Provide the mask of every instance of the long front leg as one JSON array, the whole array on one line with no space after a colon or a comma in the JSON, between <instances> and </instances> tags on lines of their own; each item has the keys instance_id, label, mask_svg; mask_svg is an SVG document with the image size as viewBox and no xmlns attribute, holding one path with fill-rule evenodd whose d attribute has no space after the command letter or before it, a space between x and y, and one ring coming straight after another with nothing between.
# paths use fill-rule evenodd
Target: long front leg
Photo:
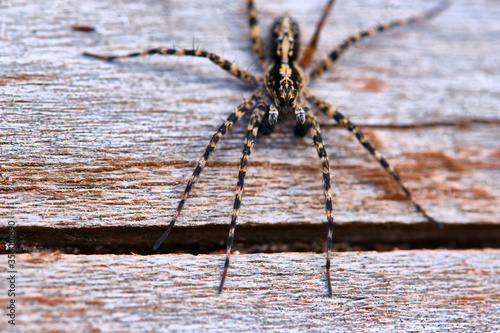
<instances>
[{"instance_id":1,"label":"long front leg","mask_svg":"<svg viewBox=\"0 0 500 333\"><path fill-rule=\"evenodd\" d=\"M316 29L306 49L303 53L298 64L301 68L305 69L309 64L316 50L322 28L327 18L335 0L329 0L323 10L322 15L320 19L317 24Z\"/></svg>"},{"instance_id":2,"label":"long front leg","mask_svg":"<svg viewBox=\"0 0 500 333\"><path fill-rule=\"evenodd\" d=\"M198 179L200 174L206 165L211 153L215 148L221 136L228 132L237 121L250 109L254 107L262 92L260 88L253 96L243 101L224 122L214 134L205 150L203 155L198 162L192 175L186 186L184 193L178 205L175 213L167 229L155 243L152 250L156 250L167 237L174 226L177 219L188 197L193 186Z\"/></svg>"},{"instance_id":3,"label":"long front leg","mask_svg":"<svg viewBox=\"0 0 500 333\"><path fill-rule=\"evenodd\" d=\"M430 19L437 15L449 6L448 2L444 1L444 2L424 13L422 15L410 17L406 19L396 20L385 24L381 24L371 29L360 32L351 36L339 45L329 54L327 58L322 61L311 71L310 76L311 79L317 78L330 68L349 47L365 38L377 35L381 32L392 29L396 27L408 25Z\"/></svg>"},{"instance_id":4,"label":"long front leg","mask_svg":"<svg viewBox=\"0 0 500 333\"><path fill-rule=\"evenodd\" d=\"M269 66L270 62L267 58L264 46L262 40L261 33L258 21L257 15L257 11L254 4L254 0L248 0L247 3L248 15L250 30L250 36L252 43L254 52L259 60L262 68L265 69Z\"/></svg>"},{"instance_id":5,"label":"long front leg","mask_svg":"<svg viewBox=\"0 0 500 333\"><path fill-rule=\"evenodd\" d=\"M320 128L317 119L311 110L304 107L306 111L306 122L310 128L312 133L313 139L318 155L321 160L323 178L324 192L326 203L326 210L328 223L327 242L327 246L326 275L327 279L328 295L332 297L332 290L330 273L331 259L331 252L333 240L333 205L331 189L331 179L329 162L322 138Z\"/></svg>"},{"instance_id":6,"label":"long front leg","mask_svg":"<svg viewBox=\"0 0 500 333\"><path fill-rule=\"evenodd\" d=\"M247 171L248 159L254 144L260 124L265 113L269 107L267 101L267 97L264 97L257 105L251 117L248 127L244 146L239 168L239 172L233 209L230 228L227 243L226 256L222 275L218 291L220 293L222 292L228 269L235 231L237 217L238 217L240 209L244 183L244 179Z\"/></svg>"},{"instance_id":7,"label":"long front leg","mask_svg":"<svg viewBox=\"0 0 500 333\"><path fill-rule=\"evenodd\" d=\"M191 56L207 58L231 74L246 82L254 84L258 83L258 78L257 78L247 71L239 67L225 59L217 55L210 52L201 50L166 48L156 48L122 55L103 56L85 52L82 55L107 61L112 61L119 59L134 57L157 54L164 55Z\"/></svg>"},{"instance_id":8,"label":"long front leg","mask_svg":"<svg viewBox=\"0 0 500 333\"><path fill-rule=\"evenodd\" d=\"M444 226L428 214L414 199L410 191L403 183L400 177L393 167L381 155L371 144L363 134L348 118L343 115L335 108L323 100L311 94L310 91L305 91L306 99L327 115L333 118L335 121L355 135L357 139L363 146L380 164L394 180L402 191L406 194L408 198L412 203L417 211L423 215L429 222L435 223L438 227L442 228Z\"/></svg>"}]
</instances>

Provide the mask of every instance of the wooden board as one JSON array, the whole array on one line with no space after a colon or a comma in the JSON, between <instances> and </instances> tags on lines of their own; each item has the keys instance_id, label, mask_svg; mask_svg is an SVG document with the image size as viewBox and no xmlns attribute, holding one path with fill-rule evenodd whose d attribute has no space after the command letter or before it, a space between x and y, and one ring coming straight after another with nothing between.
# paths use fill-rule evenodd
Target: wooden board
<instances>
[{"instance_id":1,"label":"wooden board","mask_svg":"<svg viewBox=\"0 0 500 333\"><path fill-rule=\"evenodd\" d=\"M0 56L2 93L1 224L13 219L20 225L50 228L129 227L157 226L167 224L196 162L216 127L251 89L204 59L155 56L109 63L82 57L82 52L121 53L162 46L208 49L252 71L259 72L249 41L244 1L193 1L188 6L182 1L149 1L141 3L114 1L55 1L50 5L22 0L3 3ZM499 3L488 1L476 2L461 0L431 22L389 32L353 47L330 73L309 85L314 92L337 106L363 127L380 150L400 171L417 199L438 219L447 223L499 223L500 161L498 143L500 92L497 56L500 52L498 29ZM319 164L310 138L298 139L291 134L290 124L284 124L274 136L261 138L252 153L240 220L242 224L321 223L325 221ZM332 165L337 223L358 222L385 222L412 223L424 221L406 201L393 201L395 191L389 179L350 134L332 125L331 119L320 118ZM179 220L178 226L228 224L245 126L243 120L221 142ZM338 2L325 28L316 59L320 59L347 35L387 20L412 15L431 7L433 2ZM287 11L302 25L304 40L312 33L324 1L302 1L256 2L265 36L273 18ZM97 32L87 33L71 30L71 24L93 25Z\"/></svg>"},{"instance_id":2,"label":"wooden board","mask_svg":"<svg viewBox=\"0 0 500 333\"><path fill-rule=\"evenodd\" d=\"M25 332L49 331L54 332L118 332L131 331L154 332L240 332L244 331L357 332L405 332L409 331L428 332L493 332L500 327L499 311L500 285L500 252L496 250L441 251L400 251L384 253L356 252L337 254L333 257L333 298L327 298L324 274L324 255L302 253L234 255L225 290L220 296L216 294L222 256L161 255L149 256L119 255L65 255L58 253L18 255L17 308L18 314L16 327ZM9 299L2 293L0 304L4 309ZM3 331L10 328L3 317L0 327ZM0 287L5 290L6 281L2 277Z\"/></svg>"},{"instance_id":3,"label":"wooden board","mask_svg":"<svg viewBox=\"0 0 500 333\"><path fill-rule=\"evenodd\" d=\"M110 64L81 56L86 51L106 54L131 52L160 46L207 49L255 72L260 72L251 50L244 1L215 0L79 1L42 1L12 0L0 3L0 246L5 245L8 221L15 221L20 250L35 251L57 248L67 252L104 253L146 253L172 215L187 180L214 130L252 89L203 59L158 56L124 60ZM499 250L467 251L340 252L333 257L335 297L325 298L324 255L301 253L234 255L225 293L215 296L222 257L210 255L72 255L53 253L16 255L19 266L17 319L23 331L280 331L284 329L302 331L492 331L499 326ZM355 46L341 59L335 69L309 85L313 92L337 106L363 129L376 146L400 172L420 203L447 226L442 233L418 223L424 221L405 200L399 200L389 179L352 136L323 117L319 117L332 166L337 249L367 248L387 249L385 242L398 239L397 248L499 246L500 149L498 145L500 121L499 33L500 2L460 0L433 21L389 32ZM291 133L292 124L283 123L273 136L260 138L252 152L235 248L248 251L324 250L325 216L319 163L310 138L296 139ZM185 251L179 244L213 250L224 246L245 129L245 118L222 139L179 219L178 228L162 250ZM434 6L435 1L339 1L325 27L316 57L320 59L348 35L382 22L412 15ZM256 2L264 35L275 17L287 12L297 19L303 32L303 45L312 33L325 0ZM88 25L96 28L91 34L72 30L71 25ZM7 290L6 265L0 265L2 294ZM254 248L241 248L239 242L260 243ZM9 299L3 294L0 304L4 309ZM5 320L0 320L0 329L10 328Z\"/></svg>"},{"instance_id":4,"label":"wooden board","mask_svg":"<svg viewBox=\"0 0 500 333\"><path fill-rule=\"evenodd\" d=\"M211 50L252 71L259 71L250 47L244 2L222 1L215 2L149 1L144 3L56 1L48 5L26 1L12 1L2 4L4 19L0 24L1 139L0 236L8 235L7 221L15 221L23 250L57 247L65 251L83 251L67 246L79 242L87 245L85 252L129 252L150 246L172 214L188 178L214 129L251 89L204 59L157 56L125 60L111 64L82 57L81 52L122 53L160 46L193 47ZM496 59L500 6L491 2L459 1L433 21L389 32L357 45L344 56L334 70L309 85L317 95L336 105L366 132L377 148L396 166L420 203L435 217L448 225L444 233L430 235L421 229L404 229L423 220L406 201L400 200L388 177L348 132L334 126L330 119L320 118L332 165L336 228L344 233L337 234L336 243L355 237L372 242L375 228L382 224L400 225L400 231L387 237L410 243L424 239L477 239L457 247L498 246L500 152L498 146L500 91ZM298 139L291 136L290 123L284 123L273 136L260 138L252 155L239 223L247 229L246 240L274 233L283 236L284 242L315 241L320 230L323 235L325 216L319 164L310 138ZM208 237L212 245L223 246L245 128L243 119L221 142L179 220L180 236L171 251L181 242L199 242ZM326 25L316 59L322 57L347 35L381 22L418 13L434 4L425 2L403 3L339 2ZM306 37L311 34L324 2L318 0L304 4L299 1L257 2L264 34L274 18L286 11L298 20ZM85 33L70 29L75 24L94 26L97 32ZM432 247L450 244L436 241Z\"/></svg>"}]
</instances>

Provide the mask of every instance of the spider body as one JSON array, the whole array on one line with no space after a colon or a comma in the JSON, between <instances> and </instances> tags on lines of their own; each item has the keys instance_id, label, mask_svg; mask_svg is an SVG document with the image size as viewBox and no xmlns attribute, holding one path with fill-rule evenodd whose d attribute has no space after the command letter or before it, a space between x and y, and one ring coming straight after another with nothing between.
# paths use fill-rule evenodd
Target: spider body
<instances>
[{"instance_id":1,"label":"spider body","mask_svg":"<svg viewBox=\"0 0 500 333\"><path fill-rule=\"evenodd\" d=\"M109 61L124 58L154 54L205 57L239 79L257 86L252 96L244 100L227 118L212 137L187 184L181 199L167 229L152 248L157 249L169 234L182 210L191 190L220 139L247 112L251 113L241 158L225 258L224 267L218 291L222 291L227 273L234 237L237 218L240 210L245 176L247 171L249 158L258 133L267 135L273 132L280 116L286 117L294 114L296 119L295 135L301 137L310 132L321 162L326 211L328 220L326 272L328 295L332 295L330 272L330 259L333 235L333 203L331 189L330 168L319 125L312 108L319 110L336 121L341 126L353 133L357 139L394 180L420 214L428 221L441 226L441 224L432 218L414 199L410 191L403 183L395 169L387 162L355 125L335 108L322 99L316 96L305 86L306 82L319 76L326 70L352 45L365 38L396 27L432 18L447 7L448 3L444 2L420 15L379 25L373 28L351 36L333 50L326 59L317 64L309 74L304 74L303 69L307 68L315 51L321 28L335 0L329 0L323 11L315 32L303 56L299 59L300 35L297 23L288 15L282 16L272 24L268 58L261 38L256 9L252 0L247 0L247 4L251 39L254 51L264 71L263 76L253 74L208 51L167 48L158 48L117 56L103 56L87 53L83 55Z\"/></svg>"},{"instance_id":2,"label":"spider body","mask_svg":"<svg viewBox=\"0 0 500 333\"><path fill-rule=\"evenodd\" d=\"M270 106L268 121L271 128L271 132L278 119L279 113L286 114L294 111L298 124L304 124L305 120L305 114L303 109L296 101L301 94L305 83L304 75L300 67L296 65L296 62L300 47L299 30L297 23L289 16L285 15L276 21L271 29L270 46L271 59L275 62L266 71L264 78L264 85L267 91L272 97L274 101ZM267 130L265 134L271 134Z\"/></svg>"}]
</instances>

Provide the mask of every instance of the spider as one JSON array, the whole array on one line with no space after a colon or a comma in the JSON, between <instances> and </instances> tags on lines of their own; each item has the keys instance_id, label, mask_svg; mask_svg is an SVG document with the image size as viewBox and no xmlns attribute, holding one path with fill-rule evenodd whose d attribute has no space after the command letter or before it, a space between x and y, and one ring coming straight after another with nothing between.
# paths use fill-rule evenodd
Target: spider
<instances>
[{"instance_id":1,"label":"spider","mask_svg":"<svg viewBox=\"0 0 500 333\"><path fill-rule=\"evenodd\" d=\"M251 96L244 100L227 118L213 135L187 184L181 199L167 229L155 243L153 249L157 249L170 233L190 193L222 135L226 134L245 113L250 112L251 116L248 125L240 165L222 275L218 289L218 293L222 292L229 265L237 218L239 214L248 160L258 134L270 135L274 130L279 118L295 116L296 124L293 133L298 137L303 137L310 132L319 157L321 161L326 211L328 223L326 253L326 275L328 295L332 296L330 269L334 220L329 161L325 149L319 124L311 108L316 108L335 120L338 124L353 133L366 150L374 157L397 184L400 190L404 192L417 211L428 221L442 227L441 223L432 218L414 199L410 191L403 183L397 172L373 146L357 127L337 109L312 93L306 86L307 81L320 77L323 72L330 68L349 47L363 39L394 28L430 19L448 7L449 3L445 1L419 15L378 25L370 29L362 31L347 38L329 53L327 58L318 63L307 75L304 71L310 63L316 47L322 27L335 1L329 0L323 10L314 34L301 58L299 59L300 34L298 24L288 15L283 15L274 22L270 31L269 58L262 40L255 6L253 0L247 0L248 15L252 45L264 74L254 75L213 53L196 49L156 48L129 54L114 56L104 56L88 53L83 55L107 61L124 58L155 54L185 56L205 57L231 74L257 88Z\"/></svg>"}]
</instances>

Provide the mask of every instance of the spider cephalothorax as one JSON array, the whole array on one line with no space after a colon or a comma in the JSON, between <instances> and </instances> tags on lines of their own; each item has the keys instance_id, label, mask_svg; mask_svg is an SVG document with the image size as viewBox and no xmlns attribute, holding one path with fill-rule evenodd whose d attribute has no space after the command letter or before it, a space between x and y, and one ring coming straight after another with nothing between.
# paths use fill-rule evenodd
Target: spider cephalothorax
<instances>
[{"instance_id":1,"label":"spider cephalothorax","mask_svg":"<svg viewBox=\"0 0 500 333\"><path fill-rule=\"evenodd\" d=\"M321 162L328 225L326 271L328 293L332 296L332 288L330 276L330 255L332 247L333 227L333 203L331 189L330 168L319 125L315 115L311 108L313 107L331 117L341 126L353 133L357 139L380 164L393 179L419 212L430 222L438 223L415 201L395 170L375 149L359 129L335 108L304 87L305 81L318 77L334 63L353 44L363 39L392 28L431 18L448 6L445 2L419 16L414 16L404 20L396 20L353 35L338 46L306 76L296 63L299 55L299 26L287 15L280 18L272 25L270 45L270 60L266 55L266 51L263 45L253 0L247 0L250 29L250 35L256 55L265 72L262 85L262 76L256 76L213 53L205 51L169 48L157 48L119 56L103 56L85 53L85 55L104 60L111 61L115 59L154 54L205 57L235 76L244 81L258 86L254 93L240 104L218 129L212 137L189 180L168 228L153 246L156 250L170 233L194 185L221 137L247 112L251 113L239 169L238 179L226 251L226 258L218 292L221 292L224 284L235 233L236 222L240 209L245 177L248 165L248 159L258 134L270 134L277 122L279 114L295 113L298 124L293 133L298 136L304 136L310 131ZM315 50L321 28L335 0L329 0L324 10L313 37L305 53L298 62L302 68L308 67Z\"/></svg>"},{"instance_id":2,"label":"spider cephalothorax","mask_svg":"<svg viewBox=\"0 0 500 333\"><path fill-rule=\"evenodd\" d=\"M295 64L299 52L300 42L298 25L293 20L290 16L286 15L276 21L271 30L271 36L270 49L271 57L274 63L267 68L264 78L264 84L267 91L272 97L275 102L270 105L269 116L269 124L273 127L276 123L280 112L286 114L293 111L296 115L297 122L302 125L305 121L305 114L303 108L296 102L304 87L304 76L300 68Z\"/></svg>"}]
</instances>

